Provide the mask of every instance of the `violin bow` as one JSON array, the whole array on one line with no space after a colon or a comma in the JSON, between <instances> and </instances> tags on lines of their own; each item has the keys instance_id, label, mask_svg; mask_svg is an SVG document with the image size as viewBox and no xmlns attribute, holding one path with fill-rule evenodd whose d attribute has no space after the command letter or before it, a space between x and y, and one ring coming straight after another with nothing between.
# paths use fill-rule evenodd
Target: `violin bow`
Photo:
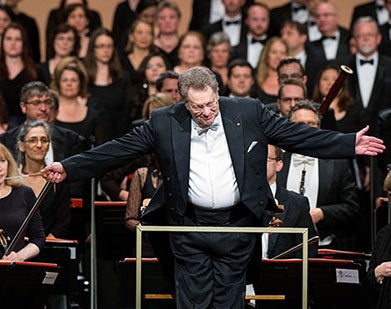
<instances>
[{"instance_id":1,"label":"violin bow","mask_svg":"<svg viewBox=\"0 0 391 309\"><path fill-rule=\"evenodd\" d=\"M4 255L9 255L14 249L17 243L25 231L28 226L29 223L40 206L50 189L54 184L53 182L47 182L41 191L33 205L30 211L14 237L13 238L11 242L7 247Z\"/></svg>"}]
</instances>

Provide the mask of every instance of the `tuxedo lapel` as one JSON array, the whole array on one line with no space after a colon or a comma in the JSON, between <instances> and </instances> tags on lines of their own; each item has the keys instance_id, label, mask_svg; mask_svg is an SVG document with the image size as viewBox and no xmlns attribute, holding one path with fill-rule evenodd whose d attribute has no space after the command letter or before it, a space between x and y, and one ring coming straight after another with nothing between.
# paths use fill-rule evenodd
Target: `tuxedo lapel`
<instances>
[{"instance_id":1,"label":"tuxedo lapel","mask_svg":"<svg viewBox=\"0 0 391 309\"><path fill-rule=\"evenodd\" d=\"M190 152L191 124L191 117L184 105L183 105L181 110L174 114L173 113L171 124L171 131L173 150L174 161L176 166L176 170L178 173L178 179L181 189L184 200L187 200L188 185L189 179Z\"/></svg>"},{"instance_id":2,"label":"tuxedo lapel","mask_svg":"<svg viewBox=\"0 0 391 309\"><path fill-rule=\"evenodd\" d=\"M334 173L334 169L335 167L333 163L332 162L334 161L318 159L319 167L319 179L318 188L317 205L323 205L322 200L321 202L322 197L326 197L331 191L330 185L331 185Z\"/></svg>"},{"instance_id":3,"label":"tuxedo lapel","mask_svg":"<svg viewBox=\"0 0 391 309\"><path fill-rule=\"evenodd\" d=\"M240 113L236 111L232 111L228 109L226 105L220 99L220 108L225 134L227 141L230 154L239 188L242 189L243 187L244 160L244 148L243 133L241 117Z\"/></svg>"},{"instance_id":4,"label":"tuxedo lapel","mask_svg":"<svg viewBox=\"0 0 391 309\"><path fill-rule=\"evenodd\" d=\"M379 60L374 83L367 109L371 110L376 109L375 106L376 104L380 104L380 102L376 102L379 100L381 90L383 83L385 72L385 67L383 63L382 64L382 60L381 56L379 56Z\"/></svg>"}]
</instances>

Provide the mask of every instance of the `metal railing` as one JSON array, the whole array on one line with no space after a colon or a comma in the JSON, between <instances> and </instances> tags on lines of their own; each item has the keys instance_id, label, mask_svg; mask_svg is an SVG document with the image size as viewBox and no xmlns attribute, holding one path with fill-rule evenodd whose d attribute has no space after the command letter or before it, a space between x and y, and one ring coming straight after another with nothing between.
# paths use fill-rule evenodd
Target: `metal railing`
<instances>
[{"instance_id":1,"label":"metal railing","mask_svg":"<svg viewBox=\"0 0 391 309\"><path fill-rule=\"evenodd\" d=\"M146 226L138 225L136 231L136 308L141 309L141 298L142 300L141 289L142 263L142 232L204 232L213 233L213 232L236 233L287 233L302 234L303 240L302 257L302 308L307 309L308 295L308 228L270 227L272 228L250 227L211 227L189 226Z\"/></svg>"}]
</instances>

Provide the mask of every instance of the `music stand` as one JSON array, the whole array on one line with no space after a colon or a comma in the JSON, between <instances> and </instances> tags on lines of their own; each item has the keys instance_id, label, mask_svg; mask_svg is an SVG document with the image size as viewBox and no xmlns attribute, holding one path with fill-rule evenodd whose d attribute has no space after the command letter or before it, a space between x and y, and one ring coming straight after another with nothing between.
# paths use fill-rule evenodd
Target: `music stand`
<instances>
[{"instance_id":1,"label":"music stand","mask_svg":"<svg viewBox=\"0 0 391 309\"><path fill-rule=\"evenodd\" d=\"M25 308L41 308L46 304L51 289L56 280L59 270L57 264L26 262L14 262L0 261L0 308L4 309Z\"/></svg>"}]
</instances>

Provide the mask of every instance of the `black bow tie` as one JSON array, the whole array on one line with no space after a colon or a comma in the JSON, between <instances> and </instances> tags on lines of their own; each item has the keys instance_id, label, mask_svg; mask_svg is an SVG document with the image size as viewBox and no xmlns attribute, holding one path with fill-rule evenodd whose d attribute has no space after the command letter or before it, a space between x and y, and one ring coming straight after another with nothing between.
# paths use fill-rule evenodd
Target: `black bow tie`
<instances>
[{"instance_id":1,"label":"black bow tie","mask_svg":"<svg viewBox=\"0 0 391 309\"><path fill-rule=\"evenodd\" d=\"M252 37L251 44L259 43L263 45L265 45L265 44L267 40L267 38L265 39L257 39L253 38Z\"/></svg>"},{"instance_id":2,"label":"black bow tie","mask_svg":"<svg viewBox=\"0 0 391 309\"><path fill-rule=\"evenodd\" d=\"M307 10L305 6L301 6L297 7L292 7L292 11L296 13L300 11L301 10Z\"/></svg>"},{"instance_id":3,"label":"black bow tie","mask_svg":"<svg viewBox=\"0 0 391 309\"><path fill-rule=\"evenodd\" d=\"M235 20L237 21L225 21L226 26L238 24L240 24L240 20Z\"/></svg>"},{"instance_id":4,"label":"black bow tie","mask_svg":"<svg viewBox=\"0 0 391 309\"><path fill-rule=\"evenodd\" d=\"M383 10L384 6L380 4L376 4L376 9L379 10Z\"/></svg>"},{"instance_id":5,"label":"black bow tie","mask_svg":"<svg viewBox=\"0 0 391 309\"><path fill-rule=\"evenodd\" d=\"M322 40L331 39L332 40L336 40L336 36L335 35L333 36L322 36Z\"/></svg>"},{"instance_id":6,"label":"black bow tie","mask_svg":"<svg viewBox=\"0 0 391 309\"><path fill-rule=\"evenodd\" d=\"M316 22L311 20L311 21L308 22L309 27L315 26L316 24Z\"/></svg>"},{"instance_id":7,"label":"black bow tie","mask_svg":"<svg viewBox=\"0 0 391 309\"><path fill-rule=\"evenodd\" d=\"M373 65L374 63L374 59L367 60L361 59L360 60L360 65L368 64Z\"/></svg>"}]
</instances>

